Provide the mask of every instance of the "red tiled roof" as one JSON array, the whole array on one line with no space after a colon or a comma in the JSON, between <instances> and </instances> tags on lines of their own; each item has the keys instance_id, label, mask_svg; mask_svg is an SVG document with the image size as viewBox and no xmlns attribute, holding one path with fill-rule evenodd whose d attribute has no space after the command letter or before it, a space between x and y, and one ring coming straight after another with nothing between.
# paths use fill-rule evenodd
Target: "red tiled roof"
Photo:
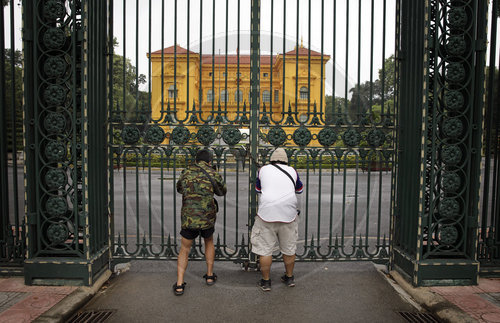
<instances>
[{"instance_id":1,"label":"red tiled roof","mask_svg":"<svg viewBox=\"0 0 500 323\"><path fill-rule=\"evenodd\" d=\"M215 64L225 64L226 60L226 55L214 55L213 58ZM237 55L232 54L232 55L227 54L227 63L228 65L232 64L236 65L238 63L238 59ZM240 55L239 60L240 65L250 65L250 55ZM270 61L270 55L261 55L260 58L261 62L259 63L262 65L269 65ZM212 55L202 55L202 64L212 64ZM273 65L275 64L277 56L273 55Z\"/></svg>"},{"instance_id":2,"label":"red tiled roof","mask_svg":"<svg viewBox=\"0 0 500 323\"><path fill-rule=\"evenodd\" d=\"M226 60L226 55L214 55L213 58L215 64L225 64ZM233 54L227 54L227 64L231 65L232 64L236 65L238 61L237 55ZM239 57L240 65L250 65L250 55L240 55ZM212 64L212 54L202 54L202 64ZM270 55L261 55L261 65L270 65ZM309 56L309 50L304 47L299 47L298 56ZM177 55L187 54L187 50L181 46L177 45L176 50ZM174 46L163 49L163 54L174 54ZM290 51L285 53L286 57L292 56L296 56L296 49ZM311 56L321 56L321 53L311 50ZM153 55L159 55L162 53L162 49L151 53ZM273 55L272 64L273 65L276 63L277 55ZM324 54L324 60L331 56ZM192 51L188 51L192 54L199 54Z\"/></svg>"},{"instance_id":3,"label":"red tiled roof","mask_svg":"<svg viewBox=\"0 0 500 323\"><path fill-rule=\"evenodd\" d=\"M299 47L298 55L301 56L307 56L309 55L309 51L307 48L303 47ZM290 51L285 53L286 56L293 55L295 56L296 54L296 49L294 49ZM321 53L313 50L310 50L311 56L321 56ZM327 56L324 52L323 56L326 57L330 57L328 54Z\"/></svg>"},{"instance_id":4,"label":"red tiled roof","mask_svg":"<svg viewBox=\"0 0 500 323\"><path fill-rule=\"evenodd\" d=\"M176 47L176 51L177 55L183 54L187 54L188 50L178 45ZM171 47L165 48L163 49L163 53L166 54L174 54L174 46L169 46ZM161 54L162 52L162 50L157 50L159 51L152 52L151 55L156 54ZM190 54L198 54L192 51L189 51Z\"/></svg>"}]
</instances>

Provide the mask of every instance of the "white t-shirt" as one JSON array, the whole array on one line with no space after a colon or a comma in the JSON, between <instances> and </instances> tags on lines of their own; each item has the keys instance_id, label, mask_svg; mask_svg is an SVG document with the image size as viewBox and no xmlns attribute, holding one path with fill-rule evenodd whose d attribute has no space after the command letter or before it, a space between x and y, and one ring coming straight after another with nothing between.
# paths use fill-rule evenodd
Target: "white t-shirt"
<instances>
[{"instance_id":1,"label":"white t-shirt","mask_svg":"<svg viewBox=\"0 0 500 323\"><path fill-rule=\"evenodd\" d=\"M277 166L284 170L292 177L296 184L295 187L289 177L273 165L268 165L264 166L259 170L256 183L256 190L260 193L258 207L258 211L257 215L264 221L269 222L282 222L289 223L295 220L297 213L297 202L296 193L302 193L303 185L299 178L298 174L294 168L286 165L278 164Z\"/></svg>"}]
</instances>

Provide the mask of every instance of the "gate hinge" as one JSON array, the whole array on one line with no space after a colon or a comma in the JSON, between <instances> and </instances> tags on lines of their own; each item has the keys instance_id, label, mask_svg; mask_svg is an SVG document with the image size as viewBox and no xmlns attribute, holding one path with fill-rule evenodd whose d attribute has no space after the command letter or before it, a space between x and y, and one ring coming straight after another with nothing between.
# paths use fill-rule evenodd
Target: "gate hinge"
<instances>
[{"instance_id":1,"label":"gate hinge","mask_svg":"<svg viewBox=\"0 0 500 323\"><path fill-rule=\"evenodd\" d=\"M485 39L477 39L476 42L475 47L478 52L482 51L486 51L487 47L487 43Z\"/></svg>"}]
</instances>

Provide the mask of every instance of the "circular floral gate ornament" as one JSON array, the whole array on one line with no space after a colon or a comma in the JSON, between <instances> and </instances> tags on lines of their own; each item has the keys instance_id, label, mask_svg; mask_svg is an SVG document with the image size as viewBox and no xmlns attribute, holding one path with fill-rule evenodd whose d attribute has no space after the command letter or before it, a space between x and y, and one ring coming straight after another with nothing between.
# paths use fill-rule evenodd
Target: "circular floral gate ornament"
<instances>
[{"instance_id":1,"label":"circular floral gate ornament","mask_svg":"<svg viewBox=\"0 0 500 323\"><path fill-rule=\"evenodd\" d=\"M443 132L445 136L450 137L456 137L460 136L463 132L464 126L463 128L463 124L461 120L457 118L448 118L450 119L446 119L443 123Z\"/></svg>"},{"instance_id":2,"label":"circular floral gate ornament","mask_svg":"<svg viewBox=\"0 0 500 323\"><path fill-rule=\"evenodd\" d=\"M61 216L65 215L68 209L68 207L67 203L65 199L61 197L52 197L47 200L46 205L46 211L49 215L54 216Z\"/></svg>"},{"instance_id":3,"label":"circular floral gate ornament","mask_svg":"<svg viewBox=\"0 0 500 323\"><path fill-rule=\"evenodd\" d=\"M47 237L50 242L54 244L58 244L62 243L68 239L69 235L69 230L67 226L61 223L52 223L47 229Z\"/></svg>"},{"instance_id":4,"label":"circular floral gate ornament","mask_svg":"<svg viewBox=\"0 0 500 323\"><path fill-rule=\"evenodd\" d=\"M457 82L462 82L465 78L465 74L466 74L464 66L460 63L459 63L453 62L455 63L449 63L446 68L446 77L448 81L459 83Z\"/></svg>"},{"instance_id":5,"label":"circular floral gate ornament","mask_svg":"<svg viewBox=\"0 0 500 323\"><path fill-rule=\"evenodd\" d=\"M66 69L67 66L65 60L60 57L54 56L56 57L50 57L45 61L43 69L46 75L50 78L61 77L64 73Z\"/></svg>"},{"instance_id":6,"label":"circular floral gate ornament","mask_svg":"<svg viewBox=\"0 0 500 323\"><path fill-rule=\"evenodd\" d=\"M452 55L456 56L460 56L461 55L465 52L466 48L466 43L462 36L451 36L447 38L446 48L447 52Z\"/></svg>"},{"instance_id":7,"label":"circular floral gate ornament","mask_svg":"<svg viewBox=\"0 0 500 323\"><path fill-rule=\"evenodd\" d=\"M281 146L286 142L286 132L279 126L275 126L269 130L268 135L267 135L269 143L276 147Z\"/></svg>"},{"instance_id":8,"label":"circular floral gate ornament","mask_svg":"<svg viewBox=\"0 0 500 323\"><path fill-rule=\"evenodd\" d=\"M324 127L318 134L318 140L321 145L325 147L328 147L335 143L337 139L337 133L330 127Z\"/></svg>"},{"instance_id":9,"label":"circular floral gate ornament","mask_svg":"<svg viewBox=\"0 0 500 323\"><path fill-rule=\"evenodd\" d=\"M374 148L378 147L384 144L386 137L385 133L382 130L378 129L374 129L370 131L369 131L367 135L367 141L370 146Z\"/></svg>"},{"instance_id":10,"label":"circular floral gate ornament","mask_svg":"<svg viewBox=\"0 0 500 323\"><path fill-rule=\"evenodd\" d=\"M50 85L45 89L44 94L44 98L48 106L59 106L63 104L65 99L66 93L64 87L57 85Z\"/></svg>"},{"instance_id":11,"label":"circular floral gate ornament","mask_svg":"<svg viewBox=\"0 0 500 323\"><path fill-rule=\"evenodd\" d=\"M454 192L458 190L460 188L461 182L460 176L455 173L447 172L443 174L442 181L442 187L445 192Z\"/></svg>"},{"instance_id":12,"label":"circular floral gate ornament","mask_svg":"<svg viewBox=\"0 0 500 323\"><path fill-rule=\"evenodd\" d=\"M443 225L439 231L440 242L445 245L451 245L455 243L457 241L458 237L458 231L454 226L450 225Z\"/></svg>"},{"instance_id":13,"label":"circular floral gate ornament","mask_svg":"<svg viewBox=\"0 0 500 323\"><path fill-rule=\"evenodd\" d=\"M163 142L165 138L165 134L164 129L159 126L155 125L151 127L146 131L145 138L146 142L147 142L154 145L158 145L162 143Z\"/></svg>"},{"instance_id":14,"label":"circular floral gate ornament","mask_svg":"<svg viewBox=\"0 0 500 323\"><path fill-rule=\"evenodd\" d=\"M467 23L467 14L464 8L462 7L454 7L449 9L447 19L450 26L454 28L463 28Z\"/></svg>"},{"instance_id":15,"label":"circular floral gate ornament","mask_svg":"<svg viewBox=\"0 0 500 323\"><path fill-rule=\"evenodd\" d=\"M456 111L462 108L464 104L465 101L463 96L461 92L457 91L447 91L445 95L445 105L449 110Z\"/></svg>"},{"instance_id":16,"label":"circular floral gate ornament","mask_svg":"<svg viewBox=\"0 0 500 323\"><path fill-rule=\"evenodd\" d=\"M216 134L212 127L211 127L207 125L203 125L205 126L201 126L196 135L197 140L203 145L205 146L209 146L215 139L216 138Z\"/></svg>"},{"instance_id":17,"label":"circular floral gate ornament","mask_svg":"<svg viewBox=\"0 0 500 323\"><path fill-rule=\"evenodd\" d=\"M311 132L304 126L301 126L293 132L293 141L299 146L303 147L307 146L310 142L312 138Z\"/></svg>"},{"instance_id":18,"label":"circular floral gate ornament","mask_svg":"<svg viewBox=\"0 0 500 323\"><path fill-rule=\"evenodd\" d=\"M52 162L63 161L66 157L66 147L63 143L56 141L50 141L45 148L45 154L48 159Z\"/></svg>"},{"instance_id":19,"label":"circular floral gate ornament","mask_svg":"<svg viewBox=\"0 0 500 323\"><path fill-rule=\"evenodd\" d=\"M189 141L190 137L190 133L188 129L186 127L182 126L176 126L172 132L172 139L176 144L180 145L184 145Z\"/></svg>"},{"instance_id":20,"label":"circular floral gate ornament","mask_svg":"<svg viewBox=\"0 0 500 323\"><path fill-rule=\"evenodd\" d=\"M45 182L47 186L53 189L61 188L62 187L66 184L67 180L65 172L61 169L50 169L45 175Z\"/></svg>"},{"instance_id":21,"label":"circular floral gate ornament","mask_svg":"<svg viewBox=\"0 0 500 323\"><path fill-rule=\"evenodd\" d=\"M45 117L44 124L45 129L49 132L54 133L60 133L65 129L66 125L66 120L64 116L60 113L51 112Z\"/></svg>"},{"instance_id":22,"label":"circular floral gate ornament","mask_svg":"<svg viewBox=\"0 0 500 323\"><path fill-rule=\"evenodd\" d=\"M138 128L134 126L125 126L122 130L122 139L126 145L127 144L132 145L138 142L140 138L140 132Z\"/></svg>"},{"instance_id":23,"label":"circular floral gate ornament","mask_svg":"<svg viewBox=\"0 0 500 323\"><path fill-rule=\"evenodd\" d=\"M44 17L50 20L55 20L64 18L65 13L65 9L64 5L61 0L48 0L45 4L43 8L43 11Z\"/></svg>"},{"instance_id":24,"label":"circular floral gate ornament","mask_svg":"<svg viewBox=\"0 0 500 323\"><path fill-rule=\"evenodd\" d=\"M460 148L456 145L450 145L442 148L442 158L443 162L447 165L455 165L459 163L462 158L462 153Z\"/></svg>"},{"instance_id":25,"label":"circular floral gate ornament","mask_svg":"<svg viewBox=\"0 0 500 323\"><path fill-rule=\"evenodd\" d=\"M238 128L232 127L225 127L223 130L222 134L222 138L224 142L230 146L233 146L240 142L242 135Z\"/></svg>"},{"instance_id":26,"label":"circular floral gate ornament","mask_svg":"<svg viewBox=\"0 0 500 323\"><path fill-rule=\"evenodd\" d=\"M342 134L342 138L344 142L347 146L352 147L359 145L359 144L361 140L361 134L355 130L353 129L349 129Z\"/></svg>"},{"instance_id":27,"label":"circular floral gate ornament","mask_svg":"<svg viewBox=\"0 0 500 323\"><path fill-rule=\"evenodd\" d=\"M459 203L454 199L448 198L444 198L440 203L438 209L441 216L445 218L452 219L457 217L459 213L460 209Z\"/></svg>"},{"instance_id":28,"label":"circular floral gate ornament","mask_svg":"<svg viewBox=\"0 0 500 323\"><path fill-rule=\"evenodd\" d=\"M58 28L49 28L45 33L43 37L43 41L46 46L51 49L57 49L63 46L65 42L66 38L66 36L63 30Z\"/></svg>"}]
</instances>

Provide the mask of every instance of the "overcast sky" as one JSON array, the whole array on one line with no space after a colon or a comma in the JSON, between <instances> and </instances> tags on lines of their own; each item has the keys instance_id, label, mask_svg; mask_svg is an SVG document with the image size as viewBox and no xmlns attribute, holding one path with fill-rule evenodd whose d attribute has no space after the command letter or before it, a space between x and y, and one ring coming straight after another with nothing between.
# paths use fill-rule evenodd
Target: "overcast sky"
<instances>
[{"instance_id":1,"label":"overcast sky","mask_svg":"<svg viewBox=\"0 0 500 323\"><path fill-rule=\"evenodd\" d=\"M327 84L327 93L332 93L333 76L335 72L335 91L337 96L344 96L346 76L349 89L358 82L358 62L361 82L378 78L378 70L382 67L383 56L388 57L394 53L395 25L395 0L374 0L372 9L372 1L362 0L360 8L358 1L336 0L336 14L334 20L334 1L324 1L323 18L320 0L311 0L310 21L308 1L300 1L298 23L297 19L297 1L286 1L286 11L284 11L284 0L274 0L273 15L271 15L271 0L261 0L261 54L269 54L271 50L271 26L273 26L273 54L283 53L283 35L285 35L285 51L293 50L297 40L297 24L299 44L303 41L304 46L320 52L322 47L321 29L324 28L323 43L323 53L332 57L326 68ZM148 75L148 63L145 53L174 45L175 33L175 0L139 1L139 7L136 0L115 1L114 34L120 44L116 53L125 54L139 67L139 72ZM191 0L189 4L189 25L188 21L188 0L177 0L177 44L183 47L199 52L200 42L200 20L202 26L201 43L203 53L212 54L212 40L215 35L215 54L226 52L226 21L227 25L228 45L227 50L229 54L235 54L238 47L237 41L238 19L238 1L234 0L228 1L228 19L226 20L226 0L203 0L200 14L200 0ZM248 55L250 47L250 0L240 0L240 53ZM283 19L286 15L285 31L283 29ZM384 2L385 6L385 33L384 30ZM215 21L213 18L215 4ZM346 65L346 57L350 58Z\"/></svg>"},{"instance_id":2,"label":"overcast sky","mask_svg":"<svg viewBox=\"0 0 500 323\"><path fill-rule=\"evenodd\" d=\"M297 0L286 0L286 12L283 7L285 0L273 0L273 44L272 53L277 54L294 49L296 42L298 24L299 45L302 38L304 46L320 52L322 47L321 30L324 26L323 53L332 57L326 68L326 91L331 94L334 88L336 96L344 96L346 78L349 89L359 81L364 82L371 79L376 80L384 58L394 54L395 24L395 0L324 0L323 23L322 18L321 0L311 0L311 18L309 23L309 0L300 0L299 9L299 20L297 24ZM175 30L175 0L114 0L114 35L119 43L116 53L127 56L138 69L140 73L149 77L147 53L174 45ZM190 0L190 17L188 26L188 0L177 0L177 44L198 52L200 45L200 20L202 22L201 46L204 54L212 54L212 39L215 35L215 53L226 54L226 0ZM271 0L261 0L261 54L269 54L271 50ZM250 46L250 0L240 0L240 53L248 55ZM228 53L233 55L238 47L237 41L238 19L238 0L228 0L228 17L227 21ZM15 4L15 43L17 48L21 48L21 7ZM10 22L10 9L8 5L4 8L6 27ZM10 33L8 27L5 31L6 47L10 47ZM213 9L215 5L215 31L213 31ZM283 19L286 15L286 30L283 32ZM334 3L336 3L336 15L334 15ZM285 38L285 48L283 48L283 38ZM200 15L200 1L202 5L202 10Z\"/></svg>"}]
</instances>

